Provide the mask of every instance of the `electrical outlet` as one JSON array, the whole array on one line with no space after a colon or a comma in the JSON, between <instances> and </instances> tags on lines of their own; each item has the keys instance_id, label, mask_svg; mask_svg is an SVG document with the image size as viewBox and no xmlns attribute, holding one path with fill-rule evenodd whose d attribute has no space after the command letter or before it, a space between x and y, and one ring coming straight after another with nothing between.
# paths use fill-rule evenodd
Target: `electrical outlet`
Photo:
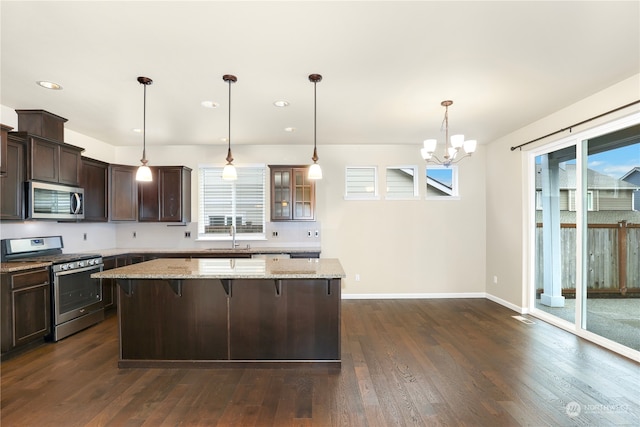
<instances>
[{"instance_id":1,"label":"electrical outlet","mask_svg":"<svg viewBox=\"0 0 640 427\"><path fill-rule=\"evenodd\" d=\"M191 236L191 235L190 231L185 231L185 238L190 238Z\"/></svg>"},{"instance_id":2,"label":"electrical outlet","mask_svg":"<svg viewBox=\"0 0 640 427\"><path fill-rule=\"evenodd\" d=\"M493 278L493 283L496 284L498 283L498 279L497 275L494 275Z\"/></svg>"},{"instance_id":3,"label":"electrical outlet","mask_svg":"<svg viewBox=\"0 0 640 427\"><path fill-rule=\"evenodd\" d=\"M278 236L278 231L272 231L272 237L273 237L277 238Z\"/></svg>"},{"instance_id":4,"label":"electrical outlet","mask_svg":"<svg viewBox=\"0 0 640 427\"><path fill-rule=\"evenodd\" d=\"M355 274L355 281L359 282L360 280L360 274Z\"/></svg>"},{"instance_id":5,"label":"electrical outlet","mask_svg":"<svg viewBox=\"0 0 640 427\"><path fill-rule=\"evenodd\" d=\"M86 242L87 238L87 233L84 233L83 236L83 240L85 240Z\"/></svg>"},{"instance_id":6,"label":"electrical outlet","mask_svg":"<svg viewBox=\"0 0 640 427\"><path fill-rule=\"evenodd\" d=\"M315 237L319 237L319 230L315 230Z\"/></svg>"},{"instance_id":7,"label":"electrical outlet","mask_svg":"<svg viewBox=\"0 0 640 427\"><path fill-rule=\"evenodd\" d=\"M307 230L307 235L308 237L312 237L312 233L310 229L308 232Z\"/></svg>"},{"instance_id":8,"label":"electrical outlet","mask_svg":"<svg viewBox=\"0 0 640 427\"><path fill-rule=\"evenodd\" d=\"M136 238L137 237L137 233L134 231L132 235L133 235L133 238Z\"/></svg>"}]
</instances>

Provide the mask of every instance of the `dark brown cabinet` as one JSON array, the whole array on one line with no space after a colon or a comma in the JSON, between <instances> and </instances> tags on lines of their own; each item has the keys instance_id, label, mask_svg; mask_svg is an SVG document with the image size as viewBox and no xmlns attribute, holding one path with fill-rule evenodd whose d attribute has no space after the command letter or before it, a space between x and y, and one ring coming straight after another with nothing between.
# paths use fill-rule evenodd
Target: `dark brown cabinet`
<instances>
[{"instance_id":1,"label":"dark brown cabinet","mask_svg":"<svg viewBox=\"0 0 640 427\"><path fill-rule=\"evenodd\" d=\"M136 221L138 213L138 184L135 178L137 168L133 166L111 164L109 167L109 219L112 221Z\"/></svg>"},{"instance_id":2,"label":"dark brown cabinet","mask_svg":"<svg viewBox=\"0 0 640 427\"><path fill-rule=\"evenodd\" d=\"M315 181L308 179L308 166L292 166L270 165L271 193L271 221L315 221Z\"/></svg>"},{"instance_id":3,"label":"dark brown cabinet","mask_svg":"<svg viewBox=\"0 0 640 427\"><path fill-rule=\"evenodd\" d=\"M143 222L191 222L191 169L183 166L162 166L160 167L151 167L153 182L139 182L138 191L138 221Z\"/></svg>"},{"instance_id":4,"label":"dark brown cabinet","mask_svg":"<svg viewBox=\"0 0 640 427\"><path fill-rule=\"evenodd\" d=\"M84 190L84 221L99 222L104 222L108 221L109 191L109 167L108 163L103 162L85 157L82 157L82 173L80 185Z\"/></svg>"},{"instance_id":5,"label":"dark brown cabinet","mask_svg":"<svg viewBox=\"0 0 640 427\"><path fill-rule=\"evenodd\" d=\"M63 184L73 186L78 186L80 182L82 161L81 158L82 148L36 136L25 134L27 141L27 156L28 160L27 179Z\"/></svg>"},{"instance_id":6,"label":"dark brown cabinet","mask_svg":"<svg viewBox=\"0 0 640 427\"><path fill-rule=\"evenodd\" d=\"M109 310L113 310L117 308L117 279L101 279L103 300L103 304L105 311ZM129 258L126 254L122 256L107 257L103 259L103 270L109 270L115 268L122 267L130 264Z\"/></svg>"},{"instance_id":7,"label":"dark brown cabinet","mask_svg":"<svg viewBox=\"0 0 640 427\"><path fill-rule=\"evenodd\" d=\"M337 288L341 282L333 280L307 280L233 280L231 295L229 299L229 311L230 359L235 360L279 360L340 359L339 319L340 293Z\"/></svg>"},{"instance_id":8,"label":"dark brown cabinet","mask_svg":"<svg viewBox=\"0 0 640 427\"><path fill-rule=\"evenodd\" d=\"M25 216L24 200L25 194L24 183L26 175L25 152L26 154L25 139L16 133L11 133L7 135L6 152L6 156L7 163L6 174L0 178L0 220L24 220Z\"/></svg>"},{"instance_id":9,"label":"dark brown cabinet","mask_svg":"<svg viewBox=\"0 0 640 427\"><path fill-rule=\"evenodd\" d=\"M15 350L27 344L41 340L50 333L50 295L49 268L38 268L12 273L1 273L1 318L2 326L1 349L2 354Z\"/></svg>"},{"instance_id":10,"label":"dark brown cabinet","mask_svg":"<svg viewBox=\"0 0 640 427\"><path fill-rule=\"evenodd\" d=\"M7 154L8 136L8 132L14 128L1 124L0 125L0 137L1 135L0 142L1 142L0 147L0 177L6 176L7 172Z\"/></svg>"}]
</instances>

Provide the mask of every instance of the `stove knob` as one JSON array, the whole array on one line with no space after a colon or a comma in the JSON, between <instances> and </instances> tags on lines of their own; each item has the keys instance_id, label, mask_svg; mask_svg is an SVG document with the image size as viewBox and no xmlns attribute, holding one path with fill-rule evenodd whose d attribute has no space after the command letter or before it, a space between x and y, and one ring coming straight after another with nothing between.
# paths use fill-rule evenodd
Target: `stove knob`
<instances>
[{"instance_id":1,"label":"stove knob","mask_svg":"<svg viewBox=\"0 0 640 427\"><path fill-rule=\"evenodd\" d=\"M91 259L89 261L88 259L88 264L90 265L94 265L95 261L96 260Z\"/></svg>"},{"instance_id":2,"label":"stove knob","mask_svg":"<svg viewBox=\"0 0 640 427\"><path fill-rule=\"evenodd\" d=\"M67 264L62 264L61 267L62 270L67 270L69 267L69 265Z\"/></svg>"},{"instance_id":3,"label":"stove knob","mask_svg":"<svg viewBox=\"0 0 640 427\"><path fill-rule=\"evenodd\" d=\"M83 267L85 266L85 262L83 261L78 261L78 268Z\"/></svg>"}]
</instances>

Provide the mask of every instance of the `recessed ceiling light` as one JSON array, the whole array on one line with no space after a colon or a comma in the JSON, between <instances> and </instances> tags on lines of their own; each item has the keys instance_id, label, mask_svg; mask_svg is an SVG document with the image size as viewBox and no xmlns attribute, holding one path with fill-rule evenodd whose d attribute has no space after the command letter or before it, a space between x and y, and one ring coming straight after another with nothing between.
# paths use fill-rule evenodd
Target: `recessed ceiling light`
<instances>
[{"instance_id":1,"label":"recessed ceiling light","mask_svg":"<svg viewBox=\"0 0 640 427\"><path fill-rule=\"evenodd\" d=\"M288 132L293 132L297 129L293 127L287 127L283 129L285 130L283 131Z\"/></svg>"},{"instance_id":2,"label":"recessed ceiling light","mask_svg":"<svg viewBox=\"0 0 640 427\"><path fill-rule=\"evenodd\" d=\"M55 90L62 90L62 86L56 83L48 81L37 81L36 83L40 86L48 89Z\"/></svg>"},{"instance_id":3,"label":"recessed ceiling light","mask_svg":"<svg viewBox=\"0 0 640 427\"><path fill-rule=\"evenodd\" d=\"M289 102L284 100L276 100L278 101L274 101L273 104L274 105L277 107L285 107L289 106Z\"/></svg>"},{"instance_id":4,"label":"recessed ceiling light","mask_svg":"<svg viewBox=\"0 0 640 427\"><path fill-rule=\"evenodd\" d=\"M201 102L201 105L206 108L217 108L219 105L219 103L213 101L207 100Z\"/></svg>"}]
</instances>

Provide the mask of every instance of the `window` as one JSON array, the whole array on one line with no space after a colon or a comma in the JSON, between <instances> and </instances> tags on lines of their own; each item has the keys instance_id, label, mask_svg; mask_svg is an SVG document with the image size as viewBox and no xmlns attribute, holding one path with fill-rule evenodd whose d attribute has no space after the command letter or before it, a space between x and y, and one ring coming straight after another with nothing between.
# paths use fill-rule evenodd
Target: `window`
<instances>
[{"instance_id":1,"label":"window","mask_svg":"<svg viewBox=\"0 0 640 427\"><path fill-rule=\"evenodd\" d=\"M200 166L199 171L199 238L227 238L230 233L230 225L236 226L237 237L263 238L265 227L265 184L266 166L240 167L236 166L238 177L236 181L222 181L222 167Z\"/></svg>"},{"instance_id":2,"label":"window","mask_svg":"<svg viewBox=\"0 0 640 427\"><path fill-rule=\"evenodd\" d=\"M367 200L378 199L377 178L377 168L374 166L365 166L361 167L347 167L345 177L345 199L354 199Z\"/></svg>"},{"instance_id":3,"label":"window","mask_svg":"<svg viewBox=\"0 0 640 427\"><path fill-rule=\"evenodd\" d=\"M569 190L569 210L572 211L576 211L576 190ZM587 200L587 210L590 211L594 211L594 192L590 190L586 192Z\"/></svg>"},{"instance_id":4,"label":"window","mask_svg":"<svg viewBox=\"0 0 640 427\"><path fill-rule=\"evenodd\" d=\"M426 167L426 199L454 199L458 198L458 174L457 166L450 166L448 167L436 165Z\"/></svg>"},{"instance_id":5,"label":"window","mask_svg":"<svg viewBox=\"0 0 640 427\"><path fill-rule=\"evenodd\" d=\"M398 167L387 167L386 172L386 199L412 199L418 197L417 170L417 166L400 166Z\"/></svg>"}]
</instances>

